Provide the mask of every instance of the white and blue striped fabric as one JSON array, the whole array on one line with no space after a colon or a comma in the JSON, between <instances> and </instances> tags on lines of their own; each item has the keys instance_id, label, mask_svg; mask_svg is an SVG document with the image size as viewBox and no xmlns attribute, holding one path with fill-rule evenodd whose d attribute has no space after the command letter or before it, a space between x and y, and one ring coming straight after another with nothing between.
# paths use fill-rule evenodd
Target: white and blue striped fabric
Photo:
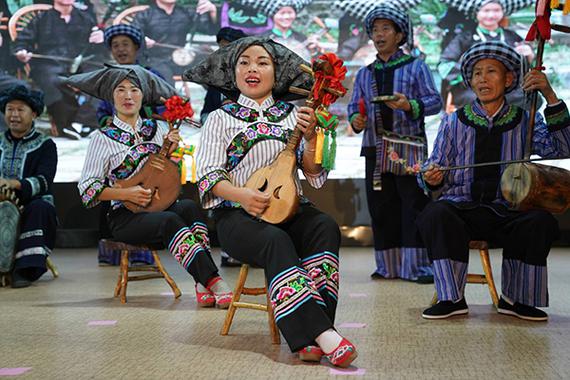
<instances>
[{"instance_id":1,"label":"white and blue striped fabric","mask_svg":"<svg viewBox=\"0 0 570 380\"><path fill-rule=\"evenodd\" d=\"M452 114L444 116L430 157L423 165L424 170L432 164L443 167L468 165L475 163L476 128L465 124L458 118L458 111ZM533 154L546 158L557 158L570 156L570 132L568 114L565 102L546 107L545 114L548 120L551 115L557 115L557 120L565 116L565 128L553 128L547 125L541 115L537 113L533 137ZM471 186L474 180L474 168L445 172L441 195L439 199L457 202L465 202L472 201L471 192ZM529 113L525 110L520 122L516 127L502 133L501 160L510 161L524 158L524 147L529 121ZM505 103L502 108L494 118L487 117L486 112L478 101L474 101L471 106L474 113L488 120L488 128L493 128L493 122L505 114L511 106ZM498 186L495 202L507 204ZM501 165L500 174L504 171L506 165ZM425 186L420 176L420 183Z\"/></svg>"}]
</instances>

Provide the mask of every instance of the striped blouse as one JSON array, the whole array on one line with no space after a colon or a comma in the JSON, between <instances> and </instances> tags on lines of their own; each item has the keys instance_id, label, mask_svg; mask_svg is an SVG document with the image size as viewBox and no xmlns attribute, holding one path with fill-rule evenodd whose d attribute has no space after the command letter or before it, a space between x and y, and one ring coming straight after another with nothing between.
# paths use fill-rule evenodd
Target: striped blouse
<instances>
[{"instance_id":1,"label":"striped blouse","mask_svg":"<svg viewBox=\"0 0 570 380\"><path fill-rule=\"evenodd\" d=\"M99 203L98 196L106 187L112 187L115 182L120 179L126 179L140 170L150 154L159 152L164 138L168 131L166 125L151 119L138 119L135 130L128 124L122 121L115 114L112 125L101 128L93 134L88 146L86 157L78 187L84 207L93 207ZM122 203L114 200L111 205L116 208Z\"/></svg>"},{"instance_id":2,"label":"striped blouse","mask_svg":"<svg viewBox=\"0 0 570 380\"><path fill-rule=\"evenodd\" d=\"M226 201L222 198L215 196L211 190L218 183L224 180L228 180L235 186L240 187L244 186L248 179L255 171L272 163L280 152L285 148L287 140L295 129L297 110L292 104L281 101L276 101L271 96L260 105L255 101L241 94L238 101L226 104L219 109L211 113L202 129L197 156L197 172L199 180L198 187L201 201L203 208L228 207L240 207L239 204ZM313 175L304 171L304 175L311 186L319 189L324 183L328 175L327 170L323 170L317 175ZM302 158L304 139L297 151L297 165L303 171ZM295 172L295 181L300 195L302 195L298 172Z\"/></svg>"},{"instance_id":3,"label":"striped blouse","mask_svg":"<svg viewBox=\"0 0 570 380\"><path fill-rule=\"evenodd\" d=\"M458 166L482 162L522 159L529 120L529 113L516 106L505 104L494 117L487 116L480 102L476 101L444 117L440 126L431 156L423 166L425 168L432 164L443 166ZM466 202L477 200L506 204L500 189L500 178L506 165L481 168L474 168L444 172L444 179L440 199L458 202ZM566 104L562 101L554 105L546 107L545 112L546 123L541 115L537 113L533 139L533 154L546 158L558 158L570 156L570 118ZM422 186L428 190L420 175L419 180Z\"/></svg>"},{"instance_id":4,"label":"striped blouse","mask_svg":"<svg viewBox=\"0 0 570 380\"><path fill-rule=\"evenodd\" d=\"M374 157L377 135L377 129L383 129L403 135L421 137L425 139L424 116L437 114L442 106L441 98L437 90L429 68L422 59L415 59L399 50L385 63L377 59L374 63L362 68L357 72L351 100L348 106L348 113L350 120L359 113L359 99L364 99L366 106L368 124L364 131L361 155ZM412 107L411 113L400 110L387 110L391 119L383 122L380 116L380 105L371 102L375 96L395 93L396 92L406 95ZM377 88L377 78L383 82L381 90Z\"/></svg>"}]
</instances>

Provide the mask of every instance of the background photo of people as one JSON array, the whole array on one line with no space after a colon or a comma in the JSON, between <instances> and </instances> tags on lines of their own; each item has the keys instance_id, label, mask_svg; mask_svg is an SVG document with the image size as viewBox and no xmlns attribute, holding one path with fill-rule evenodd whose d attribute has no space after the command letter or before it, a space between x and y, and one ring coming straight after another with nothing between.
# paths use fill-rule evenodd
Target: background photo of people
<instances>
[{"instance_id":1,"label":"background photo of people","mask_svg":"<svg viewBox=\"0 0 570 380\"><path fill-rule=\"evenodd\" d=\"M341 117L336 169L331 172L331 178L364 178L363 158L359 154L362 136L353 133L347 121L346 108L357 69L374 62L376 50L364 30L364 19L371 8L384 1L352 0L248 0L226 1L204 0L153 0L147 1L107 0L0 0L0 91L19 83L45 92L46 111L35 123L40 131L55 137L61 168L55 177L55 182L74 182L78 180L91 132L104 124L100 102L60 83L60 76L91 71L113 62L142 65L176 86L181 95L190 97L197 122L203 109L202 123L211 107L206 99L213 99L214 104L221 104L220 94L206 94L207 89L192 83L182 82L180 77L183 72L232 39L241 37L242 33L223 28L237 29L247 35L266 35L287 46L308 60L326 51L336 52L346 62L348 73L345 83L350 92L330 110ZM526 62L532 67L536 47L523 41L534 18L534 0L392 0L388 3L408 11L414 26L414 44L404 48L407 53L425 61L431 70L443 100L443 112L450 112L470 101L458 69L459 56L470 46L479 41L494 40L502 41L516 48ZM570 52L570 35L553 32L552 39L546 43L544 65L555 90L566 102L570 97L570 64L564 59ZM190 125L180 130L185 143L194 144L199 140L200 130ZM426 128L430 144L435 136L441 116L426 117ZM510 101L525 106L526 98L520 90L511 96ZM552 15L552 22L566 25L570 23L560 11ZM570 162L558 161L555 165L570 168ZM160 112L160 107L154 107L149 112ZM111 25L122 25L111 30Z\"/></svg>"}]
</instances>

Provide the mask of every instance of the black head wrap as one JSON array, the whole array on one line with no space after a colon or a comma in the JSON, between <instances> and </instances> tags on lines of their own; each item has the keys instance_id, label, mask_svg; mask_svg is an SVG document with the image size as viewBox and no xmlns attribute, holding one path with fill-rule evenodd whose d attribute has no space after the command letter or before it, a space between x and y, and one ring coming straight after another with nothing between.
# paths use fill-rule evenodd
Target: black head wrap
<instances>
[{"instance_id":1,"label":"black head wrap","mask_svg":"<svg viewBox=\"0 0 570 380\"><path fill-rule=\"evenodd\" d=\"M312 77L299 69L301 64L310 65L298 55L284 46L268 38L262 37L245 37L231 43L224 47L219 49L199 64L185 71L183 75L184 80L193 82L213 87L217 89L230 99L236 100L240 93L236 85L235 74L235 67L238 59L243 52L251 46L257 45L263 47L272 58L275 68L275 83L272 95L277 99L286 100L295 100L303 97L289 92L289 86L296 86L310 91L313 81Z\"/></svg>"},{"instance_id":2,"label":"black head wrap","mask_svg":"<svg viewBox=\"0 0 570 380\"><path fill-rule=\"evenodd\" d=\"M88 94L113 103L113 93L115 88L125 79L127 79L140 88L143 94L143 104L159 104L161 97L166 99L173 95L176 95L176 90L164 80L146 69L139 65L114 65L106 64L104 68L86 73L76 74L66 78L62 78L63 82Z\"/></svg>"},{"instance_id":3,"label":"black head wrap","mask_svg":"<svg viewBox=\"0 0 570 380\"><path fill-rule=\"evenodd\" d=\"M5 114L5 109L7 104L11 101L15 100L19 100L24 102L39 116L43 112L44 106L44 97L43 92L39 91L35 91L31 90L25 86L21 85L17 85L7 89L0 93L0 111Z\"/></svg>"}]
</instances>

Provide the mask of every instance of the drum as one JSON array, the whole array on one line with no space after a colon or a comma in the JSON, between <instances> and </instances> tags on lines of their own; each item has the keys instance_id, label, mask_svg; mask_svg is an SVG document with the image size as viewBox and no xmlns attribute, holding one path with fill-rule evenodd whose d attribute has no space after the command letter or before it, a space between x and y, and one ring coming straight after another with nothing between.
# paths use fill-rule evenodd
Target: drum
<instances>
[{"instance_id":1,"label":"drum","mask_svg":"<svg viewBox=\"0 0 570 380\"><path fill-rule=\"evenodd\" d=\"M551 166L529 163L517 163L508 165L503 174L501 180L501 190L504 197L516 209L523 211L535 209L540 209L548 211L552 213L564 213L570 206L570 171L560 168Z\"/></svg>"},{"instance_id":2,"label":"drum","mask_svg":"<svg viewBox=\"0 0 570 380\"><path fill-rule=\"evenodd\" d=\"M14 253L18 236L19 224L22 209L16 196L13 190L6 187L0 187L0 220L3 220L0 224L0 275L3 274L9 273L12 269L14 258Z\"/></svg>"},{"instance_id":3,"label":"drum","mask_svg":"<svg viewBox=\"0 0 570 380\"><path fill-rule=\"evenodd\" d=\"M190 64L195 60L196 54L193 50L186 48L178 48L173 51L172 56L172 60L176 65L184 67Z\"/></svg>"}]
</instances>

